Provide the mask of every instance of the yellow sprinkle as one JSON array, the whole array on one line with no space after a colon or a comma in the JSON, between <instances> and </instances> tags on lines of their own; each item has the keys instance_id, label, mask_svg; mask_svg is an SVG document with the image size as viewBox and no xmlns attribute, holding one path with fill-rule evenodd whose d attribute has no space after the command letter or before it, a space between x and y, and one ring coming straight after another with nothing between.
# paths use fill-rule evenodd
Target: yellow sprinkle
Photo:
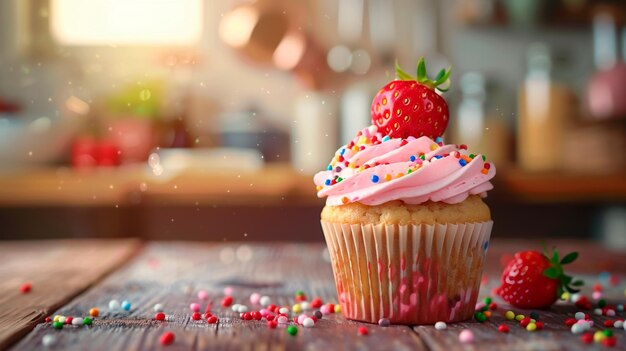
<instances>
[{"instance_id":1,"label":"yellow sprinkle","mask_svg":"<svg viewBox=\"0 0 626 351\"><path fill-rule=\"evenodd\" d=\"M53 319L54 322L60 321L58 320L63 316L59 315L55 315Z\"/></svg>"},{"instance_id":2,"label":"yellow sprinkle","mask_svg":"<svg viewBox=\"0 0 626 351\"><path fill-rule=\"evenodd\" d=\"M526 331L531 331L531 332L536 330L537 328L536 324L534 323L529 323L526 328L528 330Z\"/></svg>"},{"instance_id":3,"label":"yellow sprinkle","mask_svg":"<svg viewBox=\"0 0 626 351\"><path fill-rule=\"evenodd\" d=\"M601 331L596 331L594 334L593 338L596 343L601 343L606 337L606 335Z\"/></svg>"},{"instance_id":4,"label":"yellow sprinkle","mask_svg":"<svg viewBox=\"0 0 626 351\"><path fill-rule=\"evenodd\" d=\"M344 196L342 199L342 203L345 204L346 204L350 201L349 200L348 198Z\"/></svg>"},{"instance_id":5,"label":"yellow sprinkle","mask_svg":"<svg viewBox=\"0 0 626 351\"><path fill-rule=\"evenodd\" d=\"M508 320L512 320L515 319L515 313L512 311L507 311L505 314L505 318Z\"/></svg>"},{"instance_id":6,"label":"yellow sprinkle","mask_svg":"<svg viewBox=\"0 0 626 351\"><path fill-rule=\"evenodd\" d=\"M536 320L535 319L531 319L530 322L531 323L536 323Z\"/></svg>"},{"instance_id":7,"label":"yellow sprinkle","mask_svg":"<svg viewBox=\"0 0 626 351\"><path fill-rule=\"evenodd\" d=\"M359 146L356 145L352 147L352 151L357 152L360 150Z\"/></svg>"},{"instance_id":8,"label":"yellow sprinkle","mask_svg":"<svg viewBox=\"0 0 626 351\"><path fill-rule=\"evenodd\" d=\"M294 304L292 307L292 311L295 313L299 313L303 310L302 309L300 304Z\"/></svg>"},{"instance_id":9,"label":"yellow sprinkle","mask_svg":"<svg viewBox=\"0 0 626 351\"><path fill-rule=\"evenodd\" d=\"M364 166L360 166L359 169L359 171L363 171L365 169Z\"/></svg>"},{"instance_id":10,"label":"yellow sprinkle","mask_svg":"<svg viewBox=\"0 0 626 351\"><path fill-rule=\"evenodd\" d=\"M431 144L430 149L433 151L439 148L440 147L436 144Z\"/></svg>"},{"instance_id":11,"label":"yellow sprinkle","mask_svg":"<svg viewBox=\"0 0 626 351\"><path fill-rule=\"evenodd\" d=\"M366 144L369 143L369 139L364 136L361 136L357 144L360 145Z\"/></svg>"},{"instance_id":12,"label":"yellow sprinkle","mask_svg":"<svg viewBox=\"0 0 626 351\"><path fill-rule=\"evenodd\" d=\"M525 319L525 316L521 314L517 315L516 314L515 320L517 321L521 321L524 317Z\"/></svg>"},{"instance_id":13,"label":"yellow sprinkle","mask_svg":"<svg viewBox=\"0 0 626 351\"><path fill-rule=\"evenodd\" d=\"M356 168L356 165L352 163L350 163L349 166L349 168Z\"/></svg>"},{"instance_id":14,"label":"yellow sprinkle","mask_svg":"<svg viewBox=\"0 0 626 351\"><path fill-rule=\"evenodd\" d=\"M396 178L399 178L403 176L405 174L401 173L398 173L396 176Z\"/></svg>"},{"instance_id":15,"label":"yellow sprinkle","mask_svg":"<svg viewBox=\"0 0 626 351\"><path fill-rule=\"evenodd\" d=\"M392 178L393 177L389 174L385 174L385 175L384 177L386 181L390 181Z\"/></svg>"},{"instance_id":16,"label":"yellow sprinkle","mask_svg":"<svg viewBox=\"0 0 626 351\"><path fill-rule=\"evenodd\" d=\"M569 301L569 300L571 296L569 292L565 292L560 296L561 300L568 301Z\"/></svg>"},{"instance_id":17,"label":"yellow sprinkle","mask_svg":"<svg viewBox=\"0 0 626 351\"><path fill-rule=\"evenodd\" d=\"M337 304L335 305L334 306L334 312L337 313L341 313L341 305Z\"/></svg>"},{"instance_id":18,"label":"yellow sprinkle","mask_svg":"<svg viewBox=\"0 0 626 351\"><path fill-rule=\"evenodd\" d=\"M316 190L319 191L323 189L323 186L319 185L317 187L316 185Z\"/></svg>"}]
</instances>

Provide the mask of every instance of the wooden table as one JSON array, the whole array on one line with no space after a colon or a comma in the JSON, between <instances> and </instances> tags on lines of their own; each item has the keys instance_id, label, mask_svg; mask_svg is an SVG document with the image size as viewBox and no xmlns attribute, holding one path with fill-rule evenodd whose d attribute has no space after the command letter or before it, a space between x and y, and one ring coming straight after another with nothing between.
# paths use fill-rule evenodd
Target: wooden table
<instances>
[{"instance_id":1,"label":"wooden table","mask_svg":"<svg viewBox=\"0 0 626 351\"><path fill-rule=\"evenodd\" d=\"M561 304L539 314L546 325L544 330L531 333L512 322L507 322L502 315L509 307L497 299L500 307L486 324L471 321L449 325L446 330L437 330L432 326L393 326L386 328L368 324L369 336L358 336L357 328L365 324L348 321L339 315L324 316L313 329L299 328L297 337L288 335L283 328L268 329L263 321L244 321L232 310L219 305L225 287L232 287L235 302L247 303L252 292L270 296L275 304L292 305L295 291L304 290L310 298L318 295L325 301L337 301L331 269L323 244L285 244L159 242L143 243L132 240L113 241L0 242L0 349L29 350L46 349L41 342L45 335L54 335L55 343L50 349L79 350L91 349L122 350L184 350L188 349L237 350L473 350L573 350L589 349L563 325L565 318L573 316L576 310L570 303ZM600 271L625 274L626 253L609 251L587 242L557 242L563 251L578 247L582 258L571 267L573 271L580 272L588 284L596 283ZM487 296L497 282L501 258L521 248L540 248L536 243L495 240L491 244L481 296ZM47 315L85 316L91 307L99 307L101 314L90 327L69 326L57 331L43 319ZM213 311L220 319L218 325L192 320L188 304L199 301L196 295L198 290L206 290L213 301ZM605 297L616 303L624 302L624 283L605 289ZM129 312L110 312L107 303L112 299L131 301L133 306ZM474 345L461 344L457 336L463 328L472 328L476 338ZM153 305L162 302L168 316L165 322L154 321ZM171 346L160 346L158 337L166 331L175 332L176 340ZM614 329L619 348L626 349L626 331ZM22 295L18 289L25 281L32 282L32 292ZM498 333L496 329L501 322L510 325L510 334ZM609 317L591 315L598 326ZM602 345L591 345L597 349L604 349ZM526 314L530 311L516 310Z\"/></svg>"}]
</instances>

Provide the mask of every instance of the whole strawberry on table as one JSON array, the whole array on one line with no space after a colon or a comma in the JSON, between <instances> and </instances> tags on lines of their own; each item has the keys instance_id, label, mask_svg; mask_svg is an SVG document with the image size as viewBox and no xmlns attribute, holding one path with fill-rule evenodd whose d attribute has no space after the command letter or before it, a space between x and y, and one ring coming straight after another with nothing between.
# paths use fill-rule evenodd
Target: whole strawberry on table
<instances>
[{"instance_id":1,"label":"whole strawberry on table","mask_svg":"<svg viewBox=\"0 0 626 351\"><path fill-rule=\"evenodd\" d=\"M578 253L574 252L567 254L561 258L557 250L553 248L552 252L525 251L516 253L513 258L505 268L501 280L501 286L496 289L496 293L504 300L513 306L526 309L542 309L550 307L564 292L577 293L579 288L584 284L582 280L574 280L564 272L563 266L576 260Z\"/></svg>"}]
</instances>

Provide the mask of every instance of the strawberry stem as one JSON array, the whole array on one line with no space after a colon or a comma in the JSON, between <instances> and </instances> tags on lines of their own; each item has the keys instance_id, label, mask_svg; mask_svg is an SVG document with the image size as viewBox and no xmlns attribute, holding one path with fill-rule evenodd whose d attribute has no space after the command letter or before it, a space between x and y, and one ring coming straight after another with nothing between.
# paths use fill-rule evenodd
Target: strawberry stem
<instances>
[{"instance_id":1,"label":"strawberry stem","mask_svg":"<svg viewBox=\"0 0 626 351\"><path fill-rule=\"evenodd\" d=\"M398 79L403 80L413 80L431 89L432 90L436 89L442 92L449 90L440 85L449 86L449 81L451 72L451 68L445 69L440 70L435 79L433 80L430 79L427 74L425 61L423 57L418 60L417 67L417 77L414 77L402 70L397 61L396 60L395 66L396 74Z\"/></svg>"},{"instance_id":2,"label":"strawberry stem","mask_svg":"<svg viewBox=\"0 0 626 351\"><path fill-rule=\"evenodd\" d=\"M550 262L550 267L544 270L543 274L548 278L558 280L559 284L557 290L559 298L564 291L572 293L576 293L580 290L575 288L584 285L584 282L580 280L573 281L572 277L565 274L563 267L563 265L571 263L578 257L578 252L573 252L566 255L561 259L558 252L554 247L550 253L544 246L544 255Z\"/></svg>"}]
</instances>

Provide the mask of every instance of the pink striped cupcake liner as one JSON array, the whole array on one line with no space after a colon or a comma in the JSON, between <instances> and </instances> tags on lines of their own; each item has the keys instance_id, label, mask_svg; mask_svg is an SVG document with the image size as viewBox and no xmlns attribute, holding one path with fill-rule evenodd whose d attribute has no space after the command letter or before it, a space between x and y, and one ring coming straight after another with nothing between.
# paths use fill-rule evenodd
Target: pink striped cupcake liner
<instances>
[{"instance_id":1,"label":"pink striped cupcake liner","mask_svg":"<svg viewBox=\"0 0 626 351\"><path fill-rule=\"evenodd\" d=\"M373 323L385 317L395 324L432 324L438 321L451 322L466 320L473 315L478 294L483 267L493 222L489 221L477 223L422 225L395 225L371 224L367 225L334 223L322 221L322 226L330 254L337 291L343 314L349 319Z\"/></svg>"}]
</instances>

